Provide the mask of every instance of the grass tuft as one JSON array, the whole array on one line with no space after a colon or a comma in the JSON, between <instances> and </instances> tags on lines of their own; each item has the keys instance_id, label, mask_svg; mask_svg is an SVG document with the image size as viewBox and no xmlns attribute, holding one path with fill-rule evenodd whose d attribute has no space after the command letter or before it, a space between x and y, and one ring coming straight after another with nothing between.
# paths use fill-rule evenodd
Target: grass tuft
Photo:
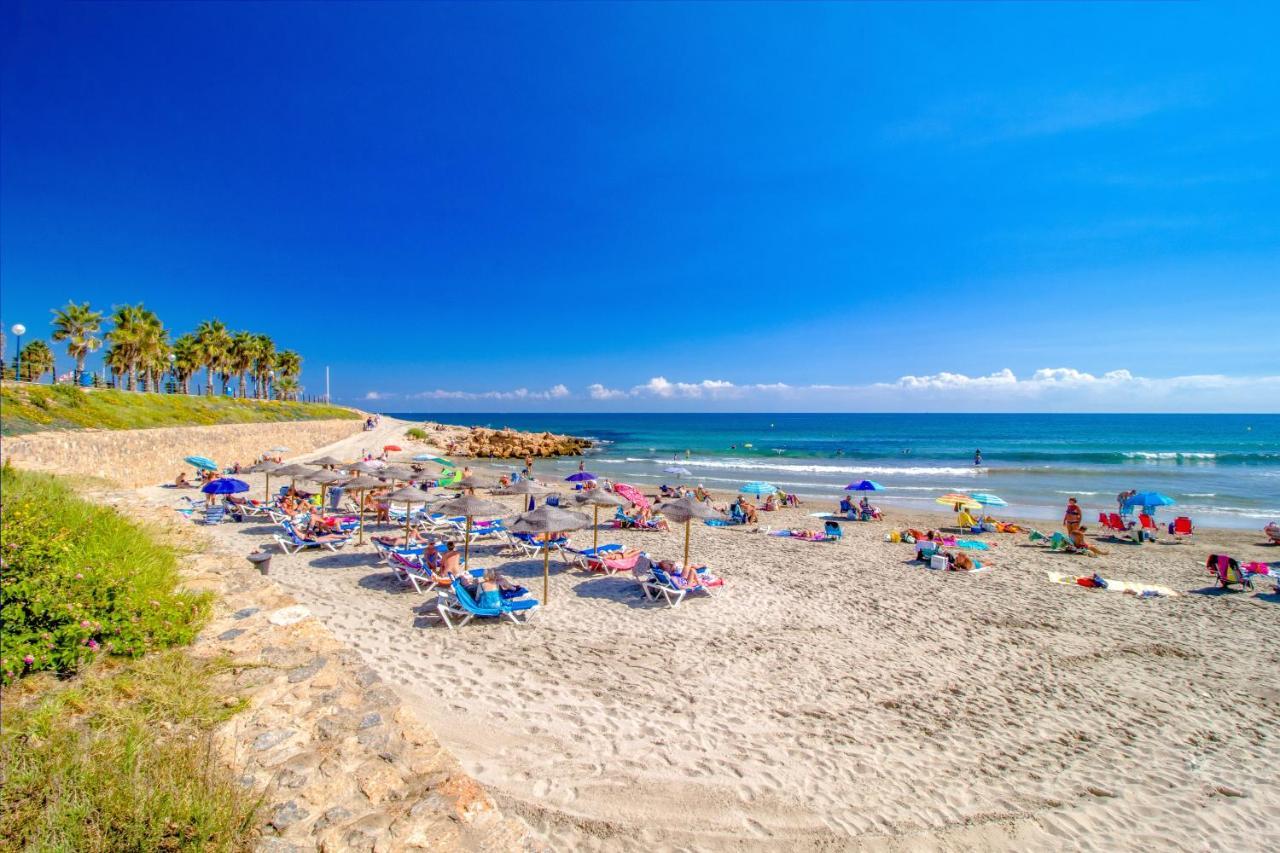
<instances>
[{"instance_id":1,"label":"grass tuft","mask_svg":"<svg viewBox=\"0 0 1280 853\"><path fill-rule=\"evenodd\" d=\"M103 851L185 850L236 851L251 848L261 799L239 784L214 755L212 730L241 706L225 706L208 686L210 678L229 665L222 661L200 662L177 649L157 652L135 661L101 661L77 678L63 682L45 674L5 690L0 748L0 783L5 793L0 810L0 849Z\"/></svg>"}]
</instances>

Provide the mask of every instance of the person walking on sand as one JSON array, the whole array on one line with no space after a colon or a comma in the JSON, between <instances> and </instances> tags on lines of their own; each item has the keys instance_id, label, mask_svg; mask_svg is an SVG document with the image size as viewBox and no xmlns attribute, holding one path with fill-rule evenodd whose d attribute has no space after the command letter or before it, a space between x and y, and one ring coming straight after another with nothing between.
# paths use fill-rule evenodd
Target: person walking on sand
<instances>
[{"instance_id":1,"label":"person walking on sand","mask_svg":"<svg viewBox=\"0 0 1280 853\"><path fill-rule=\"evenodd\" d=\"M1075 497L1070 497L1068 501L1063 521L1064 526L1069 534L1076 532L1081 525L1082 519L1082 512Z\"/></svg>"}]
</instances>

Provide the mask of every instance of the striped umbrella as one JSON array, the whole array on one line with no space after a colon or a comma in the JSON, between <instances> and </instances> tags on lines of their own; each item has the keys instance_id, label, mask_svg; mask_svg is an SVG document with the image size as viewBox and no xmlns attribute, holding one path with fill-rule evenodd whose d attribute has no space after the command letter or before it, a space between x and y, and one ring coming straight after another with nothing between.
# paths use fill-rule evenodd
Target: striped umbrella
<instances>
[{"instance_id":1,"label":"striped umbrella","mask_svg":"<svg viewBox=\"0 0 1280 853\"><path fill-rule=\"evenodd\" d=\"M745 484L739 491L743 493L755 495L757 497L773 494L777 492L777 487L769 483L754 481Z\"/></svg>"},{"instance_id":2,"label":"striped umbrella","mask_svg":"<svg viewBox=\"0 0 1280 853\"><path fill-rule=\"evenodd\" d=\"M947 493L937 498L935 502L939 504L952 506L957 509L980 509L983 505L968 495L959 493Z\"/></svg>"},{"instance_id":3,"label":"striped umbrella","mask_svg":"<svg viewBox=\"0 0 1280 853\"><path fill-rule=\"evenodd\" d=\"M969 497L973 500L984 506L1006 507L1008 505L1006 501L998 496L986 493L977 492L970 493Z\"/></svg>"}]
</instances>

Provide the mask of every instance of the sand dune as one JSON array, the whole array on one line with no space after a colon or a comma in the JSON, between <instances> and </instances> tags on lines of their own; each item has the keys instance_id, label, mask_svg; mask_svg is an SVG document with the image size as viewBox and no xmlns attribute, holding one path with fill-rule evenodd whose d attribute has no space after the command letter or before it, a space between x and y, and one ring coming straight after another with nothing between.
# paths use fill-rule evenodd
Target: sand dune
<instances>
[{"instance_id":1,"label":"sand dune","mask_svg":"<svg viewBox=\"0 0 1280 853\"><path fill-rule=\"evenodd\" d=\"M1242 558L1280 560L1280 551L1238 531L1200 533L1191 544L1112 545L1100 560L1053 554L1013 536L990 535L992 571L976 575L933 572L911 562L913 548L882 541L890 523L852 523L838 545L792 541L738 529L694 528L693 554L727 579L721 594L670 608L645 601L633 580L557 568L548 604L529 627L474 623L452 633L429 616L430 603L374 564L370 548L275 559L272 573L403 693L469 771L560 849L599 849L1277 849L1274 815L1280 796L1276 715L1280 700L1280 599L1266 582L1258 593L1214 594L1201 565L1207 552L1224 549ZM1048 583L1047 571L1074 571L1161 584L1192 594L1151 600ZM473 549L473 564L494 565L541 591L541 561L503 557L494 545ZM679 559L682 533L602 533L602 538ZM244 524L216 529L221 546L245 552L266 537L266 525ZM766 525L818 526L804 509L769 515ZM366 434L328 449L339 453L384 443ZM893 523L938 524L938 517L920 514ZM168 501L173 494L153 488L147 498Z\"/></svg>"}]
</instances>

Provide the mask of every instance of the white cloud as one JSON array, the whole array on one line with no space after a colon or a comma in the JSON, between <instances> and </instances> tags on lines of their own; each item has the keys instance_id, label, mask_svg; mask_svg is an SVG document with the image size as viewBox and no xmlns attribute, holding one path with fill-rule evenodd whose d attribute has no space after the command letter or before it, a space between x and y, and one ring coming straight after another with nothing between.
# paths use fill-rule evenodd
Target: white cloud
<instances>
[{"instance_id":1,"label":"white cloud","mask_svg":"<svg viewBox=\"0 0 1280 853\"><path fill-rule=\"evenodd\" d=\"M532 391L523 387L508 391L496 390L478 392L440 389L412 394L411 398L420 399L487 400L543 400L562 399L571 396L569 389L562 383L542 391Z\"/></svg>"},{"instance_id":2,"label":"white cloud","mask_svg":"<svg viewBox=\"0 0 1280 853\"><path fill-rule=\"evenodd\" d=\"M576 394L562 383L540 391L527 389L472 391L435 389L409 396L416 399L488 401L521 404L583 399L605 403L626 401L669 409L690 407L729 410L793 411L1181 411L1276 411L1280 406L1280 376L1240 377L1206 374L1153 378L1139 376L1124 368L1096 374L1070 367L1045 367L1019 378L1009 367L978 377L956 372L902 376L894 381L855 385L819 384L794 386L783 382L740 384L721 379L676 382L659 375L625 390L594 382ZM396 395L370 391L364 399L379 400Z\"/></svg>"},{"instance_id":3,"label":"white cloud","mask_svg":"<svg viewBox=\"0 0 1280 853\"><path fill-rule=\"evenodd\" d=\"M364 395L364 399L370 401L375 401L388 399L397 395L385 392L373 391L369 391Z\"/></svg>"},{"instance_id":4,"label":"white cloud","mask_svg":"<svg viewBox=\"0 0 1280 853\"><path fill-rule=\"evenodd\" d=\"M608 388L599 383L595 383L587 387L588 394L591 399L598 400L621 399L629 396L628 392L621 390Z\"/></svg>"}]
</instances>

